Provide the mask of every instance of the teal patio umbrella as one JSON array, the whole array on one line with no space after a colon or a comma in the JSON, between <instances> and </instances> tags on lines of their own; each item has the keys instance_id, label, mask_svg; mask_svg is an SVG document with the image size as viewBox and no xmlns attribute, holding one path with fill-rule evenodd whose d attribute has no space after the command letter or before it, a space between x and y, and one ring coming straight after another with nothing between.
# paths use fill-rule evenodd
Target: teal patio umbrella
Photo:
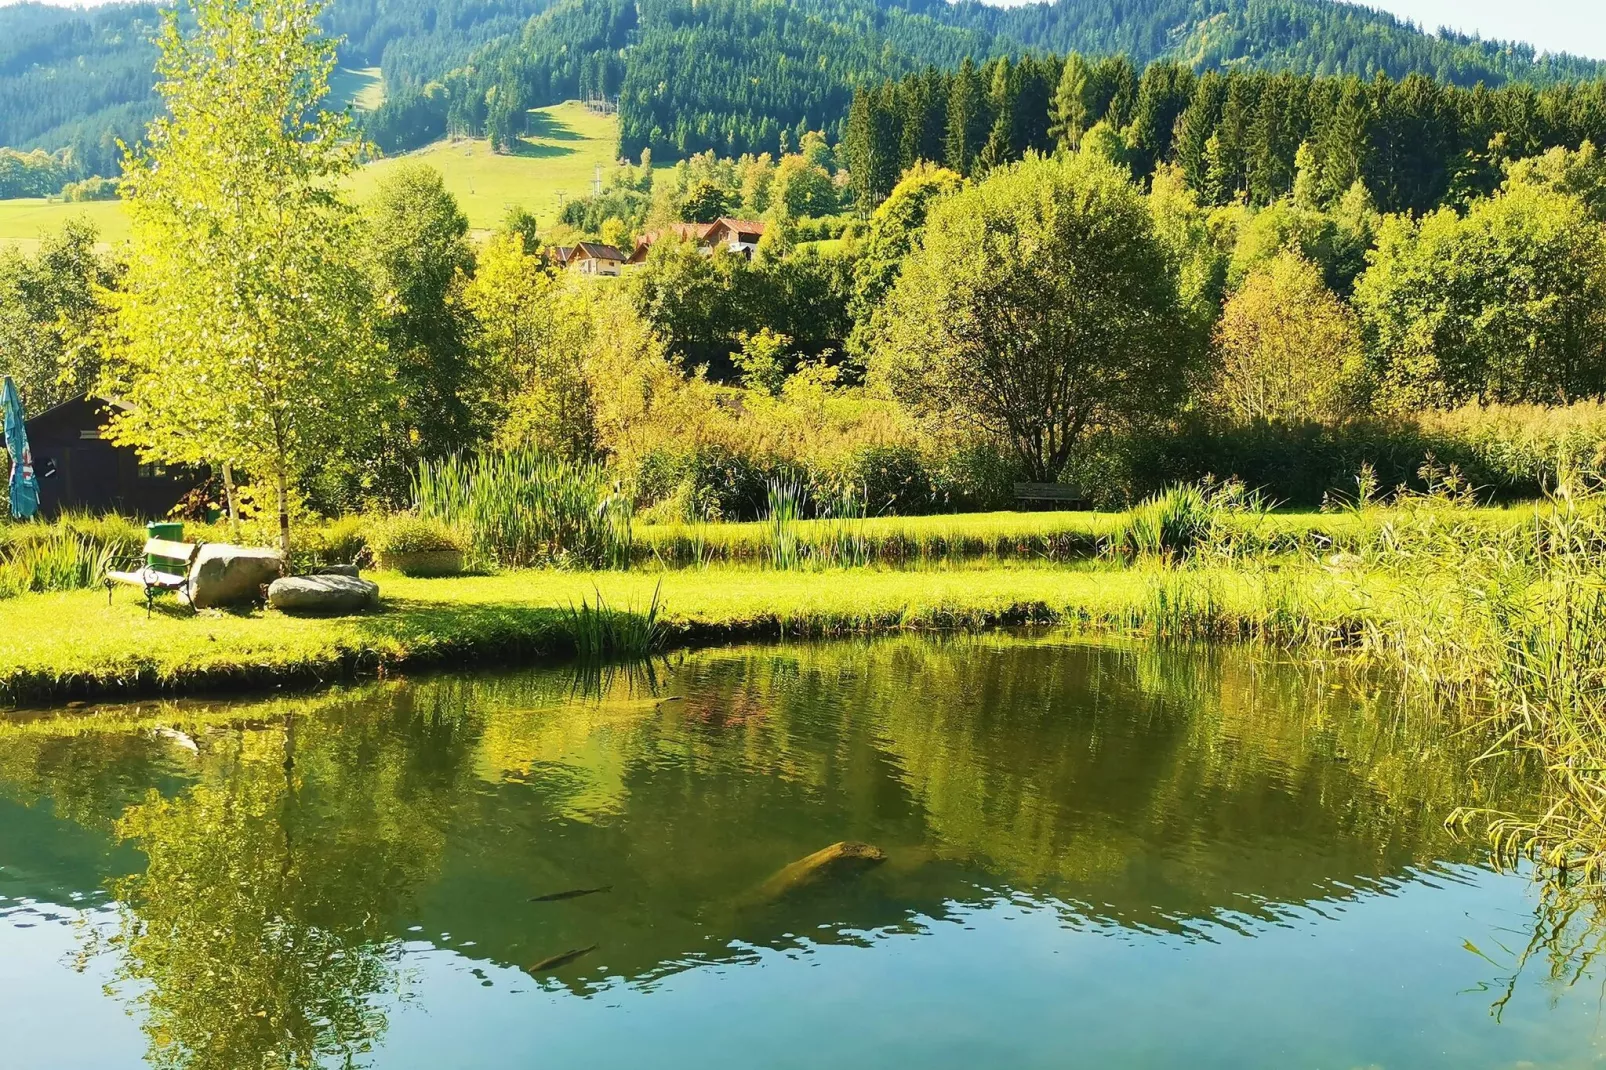
<instances>
[{"instance_id":1,"label":"teal patio umbrella","mask_svg":"<svg viewBox=\"0 0 1606 1070\"><path fill-rule=\"evenodd\" d=\"M0 400L3 404L5 442L11 461L11 467L9 484L11 511L14 518L23 520L30 519L37 513L39 504L39 491L27 438L23 409L20 397L11 378L7 376L3 381L3 395Z\"/></svg>"}]
</instances>

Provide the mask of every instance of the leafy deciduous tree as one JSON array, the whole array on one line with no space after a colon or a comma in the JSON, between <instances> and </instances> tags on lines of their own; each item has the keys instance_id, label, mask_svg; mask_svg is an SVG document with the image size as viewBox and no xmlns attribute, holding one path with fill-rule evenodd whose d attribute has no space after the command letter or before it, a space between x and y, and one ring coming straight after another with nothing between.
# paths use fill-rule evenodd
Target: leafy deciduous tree
<instances>
[{"instance_id":1,"label":"leafy deciduous tree","mask_svg":"<svg viewBox=\"0 0 1606 1070\"><path fill-rule=\"evenodd\" d=\"M485 391L471 356L472 317L453 299L460 282L473 268L473 250L467 239L468 222L436 169L412 161L389 173L366 208L368 245L387 299L380 330L396 363L404 435L391 437L406 444L399 452L402 472L411 472L419 458L435 458L470 448L483 434L479 401Z\"/></svg>"},{"instance_id":2,"label":"leafy deciduous tree","mask_svg":"<svg viewBox=\"0 0 1606 1070\"><path fill-rule=\"evenodd\" d=\"M1237 421L1333 421L1345 415L1350 405L1350 389L1360 371L1362 348L1353 313L1324 285L1317 267L1287 250L1251 275L1226 304L1214 334L1220 366L1211 400Z\"/></svg>"},{"instance_id":3,"label":"leafy deciduous tree","mask_svg":"<svg viewBox=\"0 0 1606 1070\"><path fill-rule=\"evenodd\" d=\"M970 425L1007 443L1034 479L1054 480L1090 428L1119 425L1134 415L1165 405L1188 363L1188 329L1171 260L1157 238L1143 198L1121 171L1099 159L1082 154L1060 159L1028 158L935 205L921 245L908 259L888 298L887 313L871 367L872 377L918 411Z\"/></svg>"},{"instance_id":4,"label":"leafy deciduous tree","mask_svg":"<svg viewBox=\"0 0 1606 1070\"><path fill-rule=\"evenodd\" d=\"M94 334L109 311L101 291L116 286L122 269L95 249L97 233L85 219L72 219L56 234L45 238L36 252L29 255L14 247L0 252L0 373L13 377L28 411L36 413L98 384L101 358Z\"/></svg>"},{"instance_id":5,"label":"leafy deciduous tree","mask_svg":"<svg viewBox=\"0 0 1606 1070\"><path fill-rule=\"evenodd\" d=\"M1371 265L1356 286L1355 301L1368 334L1369 359L1381 406L1392 408L1447 406L1473 400L1496 402L1565 402L1606 392L1606 233L1578 197L1518 181L1492 198L1475 202L1464 218L1446 208L1417 221L1393 215L1383 223Z\"/></svg>"},{"instance_id":6,"label":"leafy deciduous tree","mask_svg":"<svg viewBox=\"0 0 1606 1070\"><path fill-rule=\"evenodd\" d=\"M354 167L358 148L347 117L319 110L335 60L334 44L318 34L321 4L289 0L192 0L183 14L167 13L161 38L160 85L169 113L150 124L146 145L126 160L124 188L133 229L132 257L110 341L113 354L105 389L130 403L111 423L111 435L157 461L230 465L272 480L277 492L281 549L290 551L289 494L308 468L380 429L390 383L373 327L374 299L363 263L357 216L335 195L334 184Z\"/></svg>"}]
</instances>

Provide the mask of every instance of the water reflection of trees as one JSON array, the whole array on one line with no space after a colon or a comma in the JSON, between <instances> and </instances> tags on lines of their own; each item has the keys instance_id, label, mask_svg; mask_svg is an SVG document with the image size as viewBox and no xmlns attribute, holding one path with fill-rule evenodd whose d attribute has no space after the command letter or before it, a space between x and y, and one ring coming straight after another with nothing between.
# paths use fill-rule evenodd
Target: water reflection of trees
<instances>
[{"instance_id":1,"label":"water reflection of trees","mask_svg":"<svg viewBox=\"0 0 1606 1070\"><path fill-rule=\"evenodd\" d=\"M294 701L250 707L244 728L221 727L209 710L168 706L134 711L127 732L99 732L84 724L22 725L10 733L0 767L13 793L24 797L48 788L59 810L96 825L142 852L147 864L110 882L119 904L116 932L97 936L100 948L118 953L117 979L143 1014L151 1065L194 1068L307 1067L364 1053L386 1025L379 997L397 988L397 923L415 887L433 874L442 850L446 815L469 752L454 736L455 725L418 708L411 693L396 690L377 718L364 703L326 702L313 714ZM165 784L129 799L128 784ZM87 783L106 785L108 797L96 801Z\"/></svg>"},{"instance_id":2,"label":"water reflection of trees","mask_svg":"<svg viewBox=\"0 0 1606 1070\"><path fill-rule=\"evenodd\" d=\"M1275 916L1292 904L1355 894L1474 850L1449 840L1441 824L1450 805L1520 796L1525 782L1495 766L1468 772L1476 742L1316 673L1269 665L1243 651L1164 653L1141 647L1092 648L1005 640L905 640L697 654L653 680L627 674L579 681L552 672L375 686L347 693L242 706L160 705L116 710L93 719L44 718L0 728L0 795L49 802L59 815L140 849L148 863L112 881L123 921L112 942L129 995L144 1007L153 1063L173 1067L297 1066L360 1056L385 1027L383 1008L399 984L399 942L412 925L474 944L472 956L521 967L568 948L602 945L561 979L581 991L599 967L641 983L707 959L741 957L743 945L860 939L865 929L914 928L1001 893L1058 899L1075 920L1185 932ZM890 860L864 876L777 901L755 901L754 890L779 868L835 839L876 842ZM613 891L559 904L529 904L531 895L608 884Z\"/></svg>"}]
</instances>

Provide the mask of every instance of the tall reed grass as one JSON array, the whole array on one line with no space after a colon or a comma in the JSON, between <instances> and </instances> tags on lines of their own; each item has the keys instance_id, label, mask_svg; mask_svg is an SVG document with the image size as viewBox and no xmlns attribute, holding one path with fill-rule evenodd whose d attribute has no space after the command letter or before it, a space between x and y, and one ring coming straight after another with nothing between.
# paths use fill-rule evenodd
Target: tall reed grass
<instances>
[{"instance_id":1,"label":"tall reed grass","mask_svg":"<svg viewBox=\"0 0 1606 1070\"><path fill-rule=\"evenodd\" d=\"M1428 492L1399 495L1388 505L1373 504L1364 473L1350 514L1358 521L1345 552L1299 558L1268 553L1260 541L1239 539L1244 526L1221 519L1259 506L1233 498L1221 504L1180 489L1134 513L1127 530L1128 545L1165 555L1175 565L1153 581L1144 621L1157 634L1194 639L1246 635L1294 648L1348 651L1394 674L1418 703L1472 717L1488 735L1490 754L1515 752L1538 760L1547 772L1545 808L1534 814L1464 813L1462 824L1483 823L1497 858L1509 863L1525 858L1597 891L1606 905L1606 493L1565 481L1550 498L1493 525L1461 481L1447 478ZM1227 579L1255 590L1230 609L1221 588Z\"/></svg>"},{"instance_id":2,"label":"tall reed grass","mask_svg":"<svg viewBox=\"0 0 1606 1070\"><path fill-rule=\"evenodd\" d=\"M477 564L516 567L628 568L632 560L633 512L630 499L611 483L608 473L601 465L563 461L528 450L467 457L455 457L421 464L414 478L414 496L420 516L464 530L471 544L471 557Z\"/></svg>"},{"instance_id":3,"label":"tall reed grass","mask_svg":"<svg viewBox=\"0 0 1606 1070\"><path fill-rule=\"evenodd\" d=\"M810 502L807 486L801 478L779 478L768 483L766 516L762 523L767 540L764 546L763 564L781 570L862 567L872 562L873 542L867 527L867 509L864 496L850 487L823 495L823 500ZM809 510L816 514L813 520L802 519Z\"/></svg>"},{"instance_id":4,"label":"tall reed grass","mask_svg":"<svg viewBox=\"0 0 1606 1070\"><path fill-rule=\"evenodd\" d=\"M143 529L131 521L114 516L97 517L69 512L54 520L6 524L0 527L0 599L25 593L79 590L100 585L110 564L138 555L146 538Z\"/></svg>"}]
</instances>

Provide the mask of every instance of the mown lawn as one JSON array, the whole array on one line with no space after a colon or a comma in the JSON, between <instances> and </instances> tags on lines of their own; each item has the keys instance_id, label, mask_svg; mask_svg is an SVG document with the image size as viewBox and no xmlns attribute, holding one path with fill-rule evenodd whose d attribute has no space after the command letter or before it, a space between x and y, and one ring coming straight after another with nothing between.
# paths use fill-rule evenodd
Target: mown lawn
<instances>
[{"instance_id":1,"label":"mown lawn","mask_svg":"<svg viewBox=\"0 0 1606 1070\"><path fill-rule=\"evenodd\" d=\"M192 613L170 601L148 619L137 589L119 588L109 604L103 591L27 595L0 603L0 696L16 703L95 695L312 682L403 666L457 664L468 660L517 662L564 655L573 649L568 607L601 596L614 609L645 611L657 590L671 642L748 636L818 635L912 627L980 626L1028 620L1117 624L1144 609L1162 569L991 568L927 572L863 570L804 572L722 569L619 573L513 572L494 576L425 580L380 573L384 612L333 619L295 618L273 611ZM1247 605L1253 596L1246 585L1240 594Z\"/></svg>"},{"instance_id":2,"label":"mown lawn","mask_svg":"<svg viewBox=\"0 0 1606 1070\"><path fill-rule=\"evenodd\" d=\"M1533 518L1532 507L1443 513L1293 514L1245 519L1294 548L1213 559L1209 550L1186 568L1109 553L1075 555L1119 530L1120 514L1020 513L869 520L859 526L881 545L915 547L893 567L770 569L749 563L659 568L659 552L690 541L727 546L740 561L762 560L767 528L762 524L643 526L637 540L649 550L633 572L512 571L494 575L425 580L380 573L384 611L336 619L293 618L273 611L193 614L170 600L147 620L138 590L120 587L109 604L103 590L32 594L0 601L0 704L47 703L67 698L304 684L435 664L522 663L571 655L579 645L570 607L602 597L613 611L644 613L657 593L667 643L1042 622L1197 638L1254 637L1279 642L1343 645L1351 638L1435 612L1435 592L1374 560L1380 525L1425 525L1431 537L1471 539ZM1057 562L1043 561L1039 546L1070 548ZM826 522L806 522L809 541ZM997 551L970 554L972 544Z\"/></svg>"}]
</instances>

